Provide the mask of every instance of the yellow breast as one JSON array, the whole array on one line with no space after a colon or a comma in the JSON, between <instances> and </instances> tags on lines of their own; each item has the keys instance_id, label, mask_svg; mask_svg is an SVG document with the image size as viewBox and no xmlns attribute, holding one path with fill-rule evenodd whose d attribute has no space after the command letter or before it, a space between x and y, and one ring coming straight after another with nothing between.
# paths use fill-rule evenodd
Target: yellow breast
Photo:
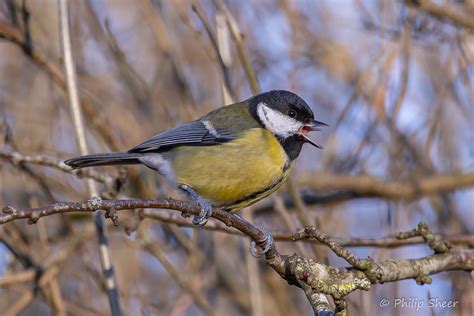
<instances>
[{"instance_id":1,"label":"yellow breast","mask_svg":"<svg viewBox=\"0 0 474 316\"><path fill-rule=\"evenodd\" d=\"M245 132L234 140L224 144L215 146L181 146L172 150L172 162L178 184L185 184L191 187L216 206L223 206L235 209L239 209L255 202L267 196L279 188L286 179L293 163L289 161L284 150L276 138L267 129L255 128Z\"/></svg>"}]
</instances>

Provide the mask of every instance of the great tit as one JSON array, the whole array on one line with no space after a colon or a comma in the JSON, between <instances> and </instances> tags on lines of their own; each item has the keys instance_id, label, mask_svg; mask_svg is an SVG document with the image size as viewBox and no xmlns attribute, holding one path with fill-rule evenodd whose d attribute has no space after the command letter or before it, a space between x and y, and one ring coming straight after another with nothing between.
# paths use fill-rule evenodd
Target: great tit
<instances>
[{"instance_id":1,"label":"great tit","mask_svg":"<svg viewBox=\"0 0 474 316\"><path fill-rule=\"evenodd\" d=\"M292 92L281 90L276 90L259 94L244 101L219 108L196 120L158 134L127 151L88 155L66 160L65 163L74 169L95 166L135 164L143 164L162 175L175 187L185 192L201 206L201 213L193 218L193 224L202 225L212 213L212 206L223 208L230 211L238 210L257 202L275 191L285 182L305 142L319 148L323 148L308 137L308 132L317 130L326 124L315 120L313 112L304 100Z\"/></svg>"}]
</instances>

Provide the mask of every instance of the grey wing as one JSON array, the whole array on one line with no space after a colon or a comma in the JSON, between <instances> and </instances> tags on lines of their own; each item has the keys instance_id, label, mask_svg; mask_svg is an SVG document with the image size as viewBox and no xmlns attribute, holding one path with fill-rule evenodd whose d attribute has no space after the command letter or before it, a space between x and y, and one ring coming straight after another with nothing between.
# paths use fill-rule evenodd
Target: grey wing
<instances>
[{"instance_id":1,"label":"grey wing","mask_svg":"<svg viewBox=\"0 0 474 316\"><path fill-rule=\"evenodd\" d=\"M204 123L200 121L191 122L156 135L131 149L127 152L148 152L161 151L171 147L183 145L206 146L221 144L229 141L235 138L235 136L232 132L222 129L215 129L208 122Z\"/></svg>"}]
</instances>

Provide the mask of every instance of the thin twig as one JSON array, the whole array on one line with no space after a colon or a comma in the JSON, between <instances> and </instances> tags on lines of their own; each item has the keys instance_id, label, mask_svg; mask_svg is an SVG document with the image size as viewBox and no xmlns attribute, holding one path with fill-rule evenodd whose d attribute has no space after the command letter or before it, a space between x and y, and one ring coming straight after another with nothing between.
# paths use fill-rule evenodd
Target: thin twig
<instances>
[{"instance_id":1,"label":"thin twig","mask_svg":"<svg viewBox=\"0 0 474 316\"><path fill-rule=\"evenodd\" d=\"M362 259L357 258L354 254L336 242L332 240L329 236L320 231L313 226L310 226L297 232L293 235L295 240L306 238L313 238L328 246L335 254L344 259L351 265L356 268L363 271L367 271L367 276L372 280L378 278L377 274L380 274L379 268L372 260Z\"/></svg>"},{"instance_id":2,"label":"thin twig","mask_svg":"<svg viewBox=\"0 0 474 316\"><path fill-rule=\"evenodd\" d=\"M64 172L73 174L79 177L89 178L101 183L108 185L112 185L114 181L113 177L103 174L97 172L93 169L84 169L74 170L70 167L66 165L63 161L54 157L41 154L27 154L19 152L15 150L8 150L4 148L0 148L0 158L7 159L13 164L22 164L24 163L50 167Z\"/></svg>"},{"instance_id":3,"label":"thin twig","mask_svg":"<svg viewBox=\"0 0 474 316\"><path fill-rule=\"evenodd\" d=\"M298 227L293 219L293 218L286 207L285 206L282 197L277 194L279 193L277 193L272 196L273 204L274 209L276 212L282 219L286 226L289 231L295 231ZM309 257L309 254L306 248L301 243L297 243L296 246L302 256ZM273 235L274 237L275 239L275 235Z\"/></svg>"},{"instance_id":4,"label":"thin twig","mask_svg":"<svg viewBox=\"0 0 474 316\"><path fill-rule=\"evenodd\" d=\"M88 151L83 120L80 105L75 68L72 52L70 33L69 18L68 0L59 0L59 11L61 26L62 45L66 72L66 80L70 106L73 118L77 141L82 155L86 155ZM118 291L115 284L114 273L106 232L105 219L99 211L95 217L96 228L99 244L99 248L100 260L110 306L111 314L115 316L121 315ZM99 196L98 190L95 183L92 179L88 179L87 182L90 196Z\"/></svg>"},{"instance_id":5,"label":"thin twig","mask_svg":"<svg viewBox=\"0 0 474 316\"><path fill-rule=\"evenodd\" d=\"M469 10L462 11L458 9L452 4L439 5L429 0L406 0L407 4L415 7L421 11L425 12L431 15L436 18L449 21L450 22L468 29L474 30L474 19L472 14L468 14Z\"/></svg>"},{"instance_id":6,"label":"thin twig","mask_svg":"<svg viewBox=\"0 0 474 316\"><path fill-rule=\"evenodd\" d=\"M236 100L235 99L236 96L231 84L230 75L230 71L229 66L230 62L227 62L220 50L219 45L218 39L213 30L210 23L200 5L197 3L192 5L192 9L200 19L207 33L212 46L216 54L218 61L219 65L221 68L223 76L222 80L225 91L230 95L230 99Z\"/></svg>"},{"instance_id":7,"label":"thin twig","mask_svg":"<svg viewBox=\"0 0 474 316\"><path fill-rule=\"evenodd\" d=\"M158 208L164 208L173 209L165 199L138 200L133 201L130 205L137 205L142 201L143 205L151 205L144 209L141 213L143 217L148 218L162 222L197 229L202 229L221 232L238 236L242 236L242 233L226 225L225 222L213 221L209 221L204 227L197 227L179 213L172 213L151 209L154 204ZM79 207L83 203L93 203L96 201L88 201L84 202L79 202L59 203L33 209L18 209L8 206L3 209L4 215L0 216L0 225L15 220L28 219L30 223L34 223L42 217L51 216L57 214L75 212L93 212L97 210L95 207L90 209ZM340 238L330 237L343 247L382 247L391 248L421 244L425 243L421 237L400 240L395 236L388 236L379 238ZM436 238L441 238L453 245L464 245L470 247L474 247L474 235L456 235L452 236L440 235L436 235ZM319 243L317 240L305 239L295 239L292 233L277 231L272 232L274 240L287 242L300 241L306 242ZM128 207L118 207L114 202L112 208L119 210L126 210ZM136 206L128 209L139 209L142 207ZM173 206L181 205L173 202ZM179 204L180 201L173 200ZM127 202L127 200L117 200Z\"/></svg>"},{"instance_id":8,"label":"thin twig","mask_svg":"<svg viewBox=\"0 0 474 316\"><path fill-rule=\"evenodd\" d=\"M429 195L436 195L443 192L448 192L468 188L474 186L474 172L463 174L439 175L429 176L412 181L392 180L384 181L368 175L346 176L338 176L322 174L308 174L300 177L298 182L301 186L305 186L316 191L345 190L349 190L356 194L367 197L380 197L394 199L412 200Z\"/></svg>"},{"instance_id":9,"label":"thin twig","mask_svg":"<svg viewBox=\"0 0 474 316\"><path fill-rule=\"evenodd\" d=\"M288 190L290 196L296 208L296 214L300 222L304 227L312 225L308 217L308 211L305 206L303 200L300 195L296 184L294 180L290 177L287 181L287 185L286 186ZM312 249L314 258L321 258L321 255L326 255L318 252L316 246L312 244Z\"/></svg>"},{"instance_id":10,"label":"thin twig","mask_svg":"<svg viewBox=\"0 0 474 316\"><path fill-rule=\"evenodd\" d=\"M27 48L29 44L25 40L20 30L4 22L0 21L0 37L16 45L36 64L43 69L60 88L66 91L67 87L66 77L58 64L52 61L42 52L40 48L36 47ZM97 103L91 100L96 100L87 91L83 90L80 100L82 106L89 123L97 130L103 139L112 150L121 150L121 144L117 141L111 128L104 118L96 110L95 104Z\"/></svg>"},{"instance_id":11,"label":"thin twig","mask_svg":"<svg viewBox=\"0 0 474 316\"><path fill-rule=\"evenodd\" d=\"M245 256L245 262L247 270L247 278L249 286L249 293L251 305L251 314L254 316L264 316L264 307L262 295L261 281L262 275L258 263L252 256L248 251ZM254 219L253 212L254 211L251 207L249 214L249 218L253 223Z\"/></svg>"},{"instance_id":12,"label":"thin twig","mask_svg":"<svg viewBox=\"0 0 474 316\"><path fill-rule=\"evenodd\" d=\"M428 246L436 253L445 253L449 251L450 245L446 242L437 240L436 237L429 228L427 224L423 222L420 222L415 229L407 232L401 232L397 234L397 238L401 240L415 237L417 236L421 236Z\"/></svg>"},{"instance_id":13,"label":"thin twig","mask_svg":"<svg viewBox=\"0 0 474 316\"><path fill-rule=\"evenodd\" d=\"M237 23L229 10L222 0L214 0L213 2L216 7L219 11L223 13L226 18L228 27L230 32L234 38L239 58L253 94L257 94L261 92L261 88L254 70L250 62L250 59L248 55L246 46L241 32L240 31Z\"/></svg>"},{"instance_id":14,"label":"thin twig","mask_svg":"<svg viewBox=\"0 0 474 316\"><path fill-rule=\"evenodd\" d=\"M310 259L306 259L295 255L288 257L283 261L289 265L273 265L281 269L276 269L280 274L287 275L289 270L293 273L297 282L302 282L311 287L314 291L331 295L339 304L346 305L340 300L356 289L368 290L371 284L382 283L411 278L416 280L420 284L432 282L428 275L440 272L441 265L447 270L458 269L461 265L465 270L470 271L474 269L474 250L452 250L418 259L388 260L377 263L370 259L360 259L333 241L328 236L312 227L310 227L295 233L295 238L315 238L324 243L338 255L354 266L356 270L350 270L333 267L331 271L326 270L325 266ZM332 280L329 284L324 280L328 278Z\"/></svg>"},{"instance_id":15,"label":"thin twig","mask_svg":"<svg viewBox=\"0 0 474 316\"><path fill-rule=\"evenodd\" d=\"M146 250L156 258L170 275L173 277L181 288L192 296L197 305L208 315L214 315L212 307L202 293L197 290L194 285L184 278L178 269L174 267L173 263L168 260L166 256L165 252L156 241L153 241L148 231L143 235L144 249Z\"/></svg>"},{"instance_id":16,"label":"thin twig","mask_svg":"<svg viewBox=\"0 0 474 316\"><path fill-rule=\"evenodd\" d=\"M75 235L70 238L63 248L57 250L45 259L41 261L41 265L37 263L32 263L33 268L33 272L30 270L25 271L25 275L20 277L14 278L11 280L7 280L7 284L16 281L29 281L24 279L32 275L31 280L37 283L23 294L3 315L18 315L36 296L36 288L43 290L45 286L53 280L59 271L59 267L65 263L65 262L77 248L90 238L90 235L86 234L82 234L80 235Z\"/></svg>"}]
</instances>

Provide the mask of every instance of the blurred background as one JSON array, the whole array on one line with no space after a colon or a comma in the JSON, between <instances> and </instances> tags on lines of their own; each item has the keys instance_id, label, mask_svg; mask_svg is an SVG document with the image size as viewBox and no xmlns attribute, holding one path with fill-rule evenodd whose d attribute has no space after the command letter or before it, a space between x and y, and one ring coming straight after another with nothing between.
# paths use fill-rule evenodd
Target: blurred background
<instances>
[{"instance_id":1,"label":"blurred background","mask_svg":"<svg viewBox=\"0 0 474 316\"><path fill-rule=\"evenodd\" d=\"M338 177L370 175L380 180L413 182L431 176L469 173L474 171L474 36L473 31L474 1L439 1L435 4L463 13L471 26L437 16L402 1L329 0L325 1L223 1L238 31L235 35L228 26L229 16L212 1L92 0L70 2L72 43L90 152L125 150L155 134L200 116L224 104L246 99L253 94L245 62L254 70L262 90L288 89L302 96L312 108L317 118L331 126L311 136L325 147L323 151L305 147L292 176L292 185L241 213L243 217L274 232L292 232L308 223L337 238L383 238L414 227L421 219L434 231L444 235L471 235L474 230L474 190L466 189L413 199L363 195L329 181ZM137 211L120 213L118 228L108 221L111 250L123 312L128 315L300 315L312 313L303 291L288 284L261 261L248 256L248 238L152 220ZM57 2L48 0L23 1L0 0L0 146L4 149L65 159L79 154L65 90ZM11 247L0 246L0 277L17 276L16 281L0 286L0 313L31 315L67 314L74 315L108 315L109 309L102 281L93 219L89 216L58 215L45 218L32 226L21 220L1 226L0 238ZM472 281L464 271L436 274L431 285L419 286L412 280L373 286L369 292L356 291L347 297L351 315L469 315L472 311ZM0 206L33 207L60 201L78 201L88 199L85 180L52 168L28 164L15 164L1 159ZM97 169L115 178L122 187L117 198L176 196L152 171L140 167L112 168ZM401 258L418 258L432 253L425 244L397 247L350 247L359 256L381 260ZM280 253L298 253L339 267L347 264L323 246L305 243L277 242ZM421 309L384 309L379 306L380 299L411 298L426 302ZM38 270L29 261L40 264L55 263L44 283L34 283ZM455 309L426 307L428 298L460 301ZM304 205L294 206L294 191L301 190ZM101 191L114 196L109 187L101 185Z\"/></svg>"}]
</instances>

